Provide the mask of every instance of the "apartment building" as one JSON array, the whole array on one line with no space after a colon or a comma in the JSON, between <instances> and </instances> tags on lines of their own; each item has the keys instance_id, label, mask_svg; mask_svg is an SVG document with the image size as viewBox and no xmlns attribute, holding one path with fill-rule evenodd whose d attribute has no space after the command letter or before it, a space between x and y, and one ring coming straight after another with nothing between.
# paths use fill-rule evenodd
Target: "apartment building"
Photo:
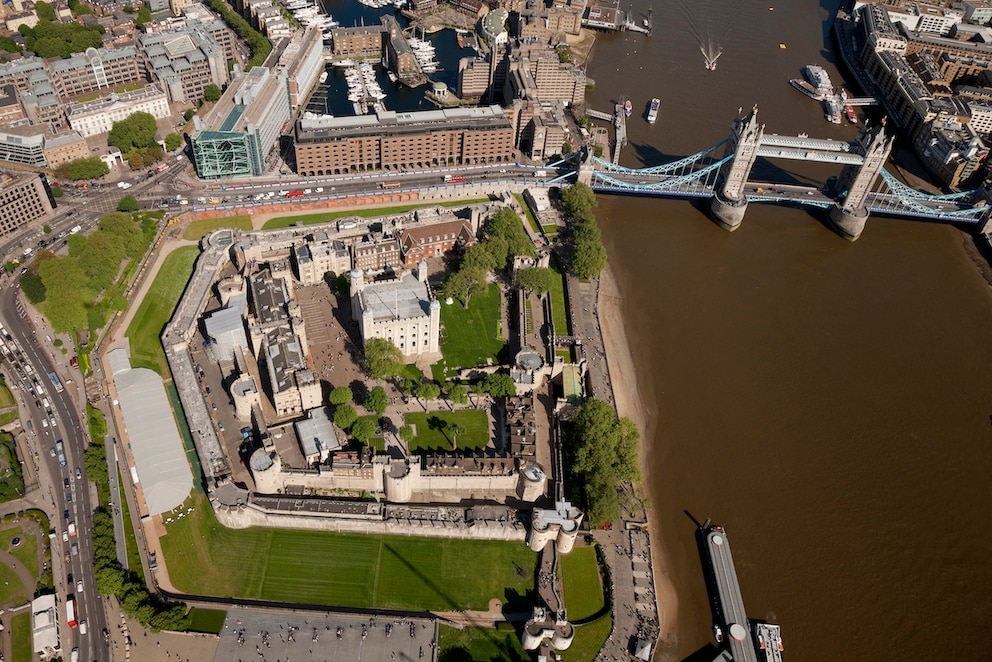
<instances>
[{"instance_id":1,"label":"apartment building","mask_svg":"<svg viewBox=\"0 0 992 662\"><path fill-rule=\"evenodd\" d=\"M300 175L315 176L370 170L393 170L416 169L442 165L461 165L514 162L514 128L499 106L476 108L462 108L405 113L387 111L360 117L300 119L295 126L297 168Z\"/></svg>"},{"instance_id":2,"label":"apartment building","mask_svg":"<svg viewBox=\"0 0 992 662\"><path fill-rule=\"evenodd\" d=\"M224 51L214 40L210 33L199 25L195 24L173 30L142 34L139 38L145 65L150 73L161 82L169 100L174 103L194 103L201 99L205 88L212 83L222 89L228 80L227 62Z\"/></svg>"}]
</instances>

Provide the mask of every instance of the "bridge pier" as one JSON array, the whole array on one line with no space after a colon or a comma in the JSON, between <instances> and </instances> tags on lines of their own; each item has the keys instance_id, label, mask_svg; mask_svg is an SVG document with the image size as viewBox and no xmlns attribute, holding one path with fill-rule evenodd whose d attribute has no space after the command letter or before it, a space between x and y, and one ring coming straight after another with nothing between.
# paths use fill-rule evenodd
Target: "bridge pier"
<instances>
[{"instance_id":1,"label":"bridge pier","mask_svg":"<svg viewBox=\"0 0 992 662\"><path fill-rule=\"evenodd\" d=\"M828 219L835 230L844 238L851 242L856 241L864 230L869 216L868 210L863 207L856 210L848 209L836 203L829 210L828 215Z\"/></svg>"},{"instance_id":2,"label":"bridge pier","mask_svg":"<svg viewBox=\"0 0 992 662\"><path fill-rule=\"evenodd\" d=\"M745 197L739 200L732 200L726 199L718 193L710 199L709 208L714 220L725 230L732 232L739 228L743 220L748 203Z\"/></svg>"}]
</instances>

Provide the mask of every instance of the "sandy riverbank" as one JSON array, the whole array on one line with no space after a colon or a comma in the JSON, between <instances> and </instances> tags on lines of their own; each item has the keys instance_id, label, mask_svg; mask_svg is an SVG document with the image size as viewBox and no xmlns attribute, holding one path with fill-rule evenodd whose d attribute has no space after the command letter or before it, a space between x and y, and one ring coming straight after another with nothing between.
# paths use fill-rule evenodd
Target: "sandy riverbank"
<instances>
[{"instance_id":1,"label":"sandy riverbank","mask_svg":"<svg viewBox=\"0 0 992 662\"><path fill-rule=\"evenodd\" d=\"M649 475L647 458L650 451L649 439L653 438L657 421L650 416L639 396L636 364L632 355L623 319L622 298L612 268L608 266L601 275L598 312L618 414L633 421L641 432L640 453L642 475ZM677 620L677 597L669 572L669 565L663 549L662 540L653 509L648 509L655 586L659 611L659 627L662 641L671 639Z\"/></svg>"}]
</instances>

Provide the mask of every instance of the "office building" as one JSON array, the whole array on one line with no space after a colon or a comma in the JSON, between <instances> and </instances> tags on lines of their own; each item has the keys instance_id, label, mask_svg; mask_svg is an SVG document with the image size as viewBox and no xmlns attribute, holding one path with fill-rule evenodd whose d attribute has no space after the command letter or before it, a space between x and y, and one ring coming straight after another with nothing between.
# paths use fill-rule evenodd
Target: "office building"
<instances>
[{"instance_id":1,"label":"office building","mask_svg":"<svg viewBox=\"0 0 992 662\"><path fill-rule=\"evenodd\" d=\"M44 175L33 173L24 174L0 171L0 238L16 232L26 225L49 214L55 208L55 202Z\"/></svg>"},{"instance_id":2,"label":"office building","mask_svg":"<svg viewBox=\"0 0 992 662\"><path fill-rule=\"evenodd\" d=\"M70 102L66 107L66 115L72 129L87 137L109 132L115 122L123 120L137 112L145 112L158 119L169 117L170 110L166 95L158 83L151 83L138 90L120 94L112 93L106 97L86 102Z\"/></svg>"},{"instance_id":3,"label":"office building","mask_svg":"<svg viewBox=\"0 0 992 662\"><path fill-rule=\"evenodd\" d=\"M265 158L277 144L282 128L289 121L291 114L287 79L282 75L272 74L267 67L255 67L234 80L221 99L204 118L194 116L194 130L191 139L198 176L207 179L223 177L260 175L265 170Z\"/></svg>"},{"instance_id":4,"label":"office building","mask_svg":"<svg viewBox=\"0 0 992 662\"><path fill-rule=\"evenodd\" d=\"M63 99L93 91L123 86L142 79L144 71L136 46L124 46L117 48L89 48L83 53L77 53L66 59L48 61L52 82L59 97Z\"/></svg>"},{"instance_id":5,"label":"office building","mask_svg":"<svg viewBox=\"0 0 992 662\"><path fill-rule=\"evenodd\" d=\"M150 73L161 82L170 103L195 103L203 97L204 89L212 83L222 90L227 81L227 62L224 51L207 31L198 25L189 25L183 29L142 34L139 38L145 63Z\"/></svg>"}]
</instances>

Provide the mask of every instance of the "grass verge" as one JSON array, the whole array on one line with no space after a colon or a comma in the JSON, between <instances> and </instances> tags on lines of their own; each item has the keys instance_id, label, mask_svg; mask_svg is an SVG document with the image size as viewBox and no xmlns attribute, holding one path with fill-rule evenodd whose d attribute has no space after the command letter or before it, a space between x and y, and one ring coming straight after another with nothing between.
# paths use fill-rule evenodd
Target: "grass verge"
<instances>
[{"instance_id":1,"label":"grass verge","mask_svg":"<svg viewBox=\"0 0 992 662\"><path fill-rule=\"evenodd\" d=\"M589 623L576 626L574 639L570 647L566 650L561 652L563 662L593 662L609 635L612 628L612 619L609 613Z\"/></svg>"},{"instance_id":2,"label":"grass verge","mask_svg":"<svg viewBox=\"0 0 992 662\"><path fill-rule=\"evenodd\" d=\"M30 611L24 611L12 617L10 626L11 630L11 654L13 662L29 662L33 659L32 650L32 635L31 616Z\"/></svg>"},{"instance_id":3,"label":"grass verge","mask_svg":"<svg viewBox=\"0 0 992 662\"><path fill-rule=\"evenodd\" d=\"M443 625L439 629L439 660L470 660L478 662L524 662L534 659L523 648L516 631L505 632L486 628L465 628L461 630Z\"/></svg>"},{"instance_id":4,"label":"grass verge","mask_svg":"<svg viewBox=\"0 0 992 662\"><path fill-rule=\"evenodd\" d=\"M132 367L148 367L168 380L170 374L160 339L160 334L171 316L191 276L196 258L199 254L199 248L194 246L177 248L165 260L137 310L127 330L126 335L130 341Z\"/></svg>"},{"instance_id":5,"label":"grass verge","mask_svg":"<svg viewBox=\"0 0 992 662\"><path fill-rule=\"evenodd\" d=\"M376 535L358 535L268 528L228 529L217 521L205 497L196 494L182 507L195 506L191 513L166 525L167 533L161 541L170 576L177 590L200 594L352 607L449 610L485 608L490 598L507 599L517 596L532 599L537 556L521 543L420 538Z\"/></svg>"},{"instance_id":6,"label":"grass verge","mask_svg":"<svg viewBox=\"0 0 992 662\"><path fill-rule=\"evenodd\" d=\"M126 555L128 568L130 573L144 582L143 568L134 530L130 516L128 503L126 498L121 498L121 504L123 523ZM117 478L119 486L123 484L121 473L118 467L118 474Z\"/></svg>"},{"instance_id":7,"label":"grass verge","mask_svg":"<svg viewBox=\"0 0 992 662\"><path fill-rule=\"evenodd\" d=\"M246 231L252 231L252 226L251 217L246 215L215 219L204 219L192 221L183 232L183 239L194 241L198 241L208 234L222 228L234 228Z\"/></svg>"},{"instance_id":8,"label":"grass verge","mask_svg":"<svg viewBox=\"0 0 992 662\"><path fill-rule=\"evenodd\" d=\"M410 443L410 452L415 453L421 451L449 451L453 450L451 429L455 423L460 425L466 430L455 439L458 451L482 449L489 443L489 430L488 419L484 411L469 409L455 411L441 411L417 413L409 413L404 416L405 423L415 427L416 435Z\"/></svg>"},{"instance_id":9,"label":"grass verge","mask_svg":"<svg viewBox=\"0 0 992 662\"><path fill-rule=\"evenodd\" d=\"M189 613L190 620L189 631L210 634L219 634L223 627L226 617L227 612L223 610L192 607Z\"/></svg>"},{"instance_id":10,"label":"grass verge","mask_svg":"<svg viewBox=\"0 0 992 662\"><path fill-rule=\"evenodd\" d=\"M553 319L556 334L560 336L567 335L571 335L571 330L565 296L565 276L557 260L552 256L550 263L550 267L559 277L554 279L552 288L549 293L551 299L551 303Z\"/></svg>"},{"instance_id":11,"label":"grass verge","mask_svg":"<svg viewBox=\"0 0 992 662\"><path fill-rule=\"evenodd\" d=\"M525 213L527 221L533 233L538 234L541 232L541 227L532 212L523 195L515 193L514 197Z\"/></svg>"},{"instance_id":12,"label":"grass verge","mask_svg":"<svg viewBox=\"0 0 992 662\"><path fill-rule=\"evenodd\" d=\"M575 547L572 552L561 557L565 604L567 608L570 621L577 622L592 618L604 609L605 603L599 568L594 547Z\"/></svg>"},{"instance_id":13,"label":"grass verge","mask_svg":"<svg viewBox=\"0 0 992 662\"><path fill-rule=\"evenodd\" d=\"M11 392L4 382L0 382L0 409L14 405L15 401Z\"/></svg>"},{"instance_id":14,"label":"grass verge","mask_svg":"<svg viewBox=\"0 0 992 662\"><path fill-rule=\"evenodd\" d=\"M458 369L485 365L491 360L494 365L499 363L499 355L507 343L499 334L500 306L500 287L495 284L490 284L485 291L471 297L468 308L458 304L442 305L441 316L443 332L440 344L446 374L451 377Z\"/></svg>"},{"instance_id":15,"label":"grass verge","mask_svg":"<svg viewBox=\"0 0 992 662\"><path fill-rule=\"evenodd\" d=\"M331 222L341 218L353 217L372 218L405 213L414 209L426 207L442 207L459 208L478 203L489 202L486 198L451 201L436 203L419 203L393 207L364 209L345 209L338 211L313 214L275 217L266 222L263 226L263 230L279 229L289 227L299 223L305 225L318 224Z\"/></svg>"}]
</instances>

